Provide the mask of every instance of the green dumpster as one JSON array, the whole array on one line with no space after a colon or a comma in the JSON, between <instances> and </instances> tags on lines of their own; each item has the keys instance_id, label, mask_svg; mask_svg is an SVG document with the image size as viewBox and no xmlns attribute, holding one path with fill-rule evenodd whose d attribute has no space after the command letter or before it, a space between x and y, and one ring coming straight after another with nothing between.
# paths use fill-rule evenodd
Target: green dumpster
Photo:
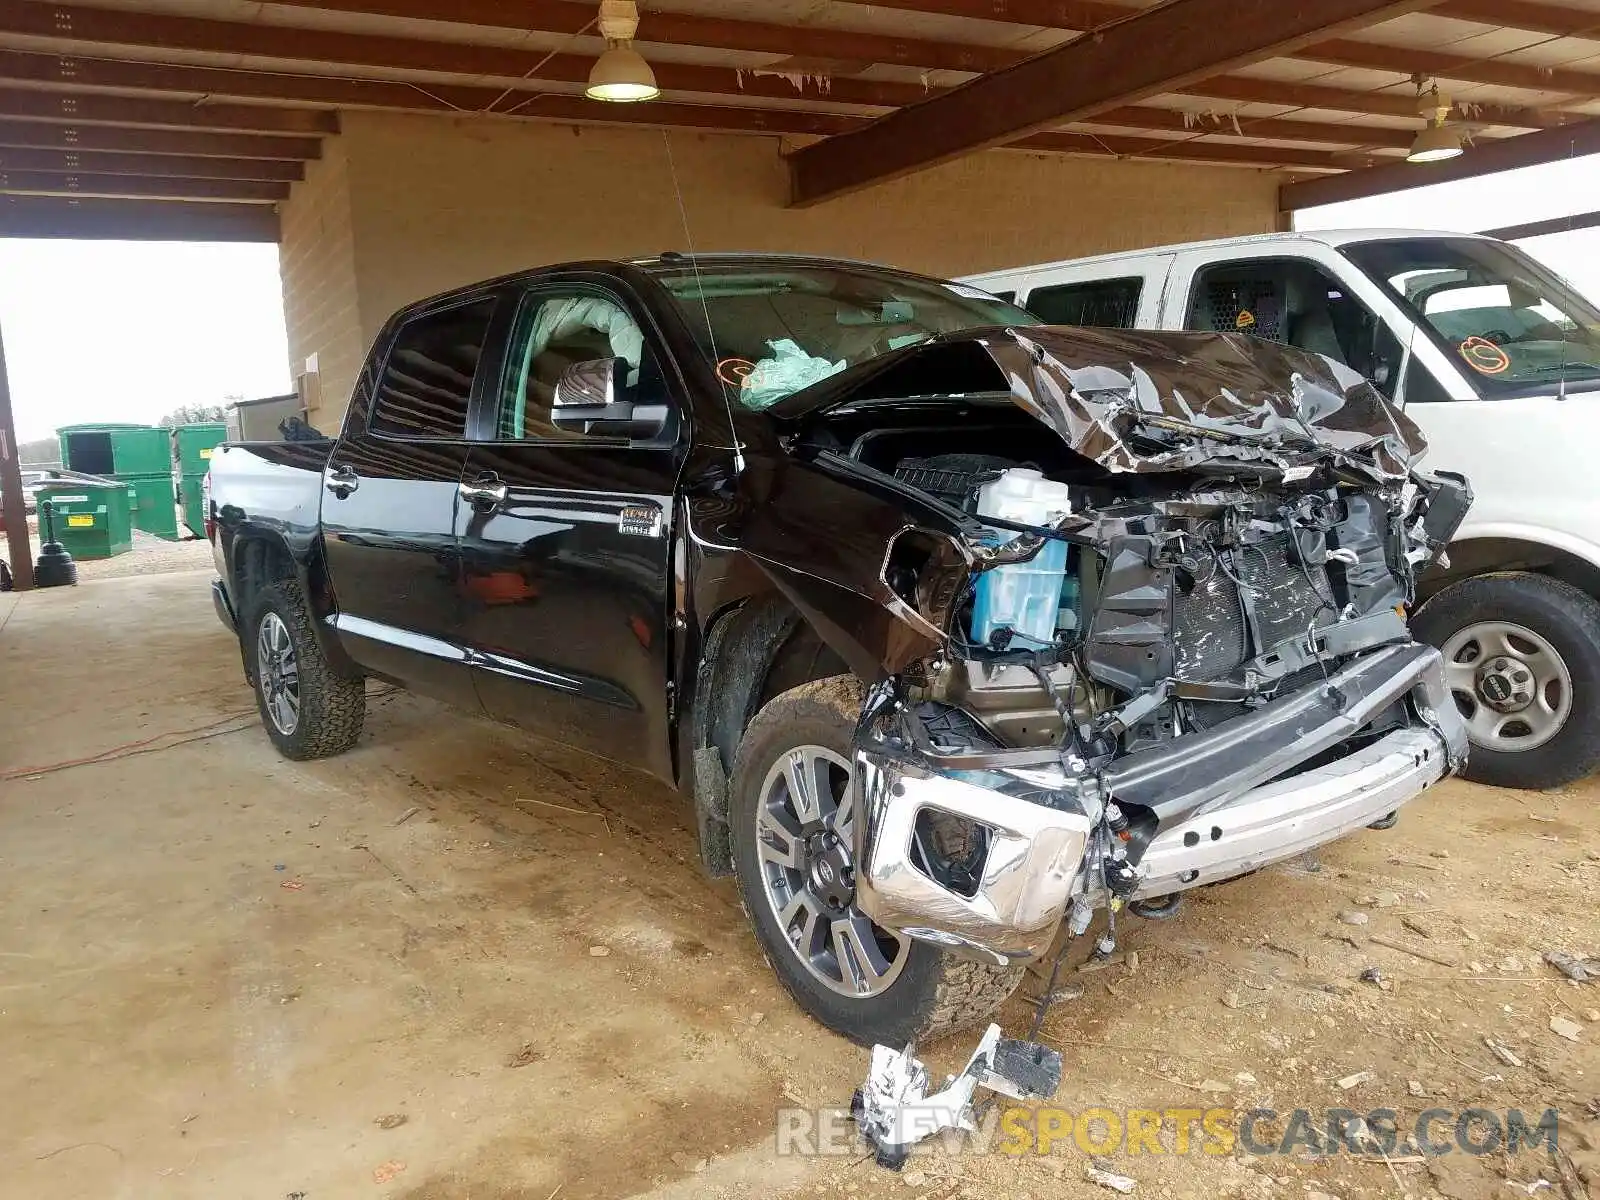
<instances>
[{"instance_id":1,"label":"green dumpster","mask_svg":"<svg viewBox=\"0 0 1600 1200\"><path fill-rule=\"evenodd\" d=\"M62 463L69 470L95 475L120 477L143 476L171 472L171 448L168 431L155 426L108 423L96 423L62 427L57 430Z\"/></svg>"},{"instance_id":2,"label":"green dumpster","mask_svg":"<svg viewBox=\"0 0 1600 1200\"><path fill-rule=\"evenodd\" d=\"M119 473L116 478L130 486L134 494L132 519L134 526L143 531L168 540L175 540L179 538L178 518L174 480L169 469L159 473L123 475Z\"/></svg>"},{"instance_id":3,"label":"green dumpster","mask_svg":"<svg viewBox=\"0 0 1600 1200\"><path fill-rule=\"evenodd\" d=\"M174 427L171 433L172 446L177 475L182 478L194 475L203 475L209 468L212 450L227 438L227 426L222 423L195 423Z\"/></svg>"},{"instance_id":4,"label":"green dumpster","mask_svg":"<svg viewBox=\"0 0 1600 1200\"><path fill-rule=\"evenodd\" d=\"M54 536L75 559L104 559L132 550L131 509L133 489L119 481L92 483L80 481L61 481L44 485L38 493L40 536L45 539L45 504L49 505L49 524Z\"/></svg>"},{"instance_id":5,"label":"green dumpster","mask_svg":"<svg viewBox=\"0 0 1600 1200\"><path fill-rule=\"evenodd\" d=\"M206 477L205 471L191 474L184 474L179 477L178 499L184 523L195 537L202 538L206 536L204 522L206 513L203 492L203 484Z\"/></svg>"}]
</instances>

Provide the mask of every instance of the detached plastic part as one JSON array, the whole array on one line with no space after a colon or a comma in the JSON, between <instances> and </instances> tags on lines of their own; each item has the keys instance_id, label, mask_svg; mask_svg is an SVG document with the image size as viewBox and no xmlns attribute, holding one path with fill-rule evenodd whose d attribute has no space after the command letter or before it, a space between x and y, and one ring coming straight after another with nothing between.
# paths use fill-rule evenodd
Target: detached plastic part
<instances>
[{"instance_id":1,"label":"detached plastic part","mask_svg":"<svg viewBox=\"0 0 1600 1200\"><path fill-rule=\"evenodd\" d=\"M1038 1043L1002 1037L999 1026L991 1023L961 1074L948 1079L943 1090L929 1094L930 1077L924 1064L914 1057L912 1045L899 1052L882 1045L874 1045L867 1080L852 1098L852 1115L865 1138L873 1145L878 1164L897 1170L903 1166L914 1144L947 1129L975 1130L972 1095L979 1086L1016 1099L1053 1097L1060 1083L1062 1064L1060 1053Z\"/></svg>"}]
</instances>

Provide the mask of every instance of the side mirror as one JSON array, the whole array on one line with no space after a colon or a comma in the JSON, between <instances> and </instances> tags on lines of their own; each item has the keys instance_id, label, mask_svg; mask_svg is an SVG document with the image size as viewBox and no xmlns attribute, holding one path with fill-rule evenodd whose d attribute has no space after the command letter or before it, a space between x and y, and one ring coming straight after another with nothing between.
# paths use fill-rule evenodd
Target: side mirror
<instances>
[{"instance_id":1,"label":"side mirror","mask_svg":"<svg viewBox=\"0 0 1600 1200\"><path fill-rule=\"evenodd\" d=\"M558 428L587 435L647 440L661 434L667 425L669 410L667 404L640 404L618 396L618 377L625 378L629 367L626 359L615 357L575 363L566 368L557 382L552 405L552 423Z\"/></svg>"}]
</instances>

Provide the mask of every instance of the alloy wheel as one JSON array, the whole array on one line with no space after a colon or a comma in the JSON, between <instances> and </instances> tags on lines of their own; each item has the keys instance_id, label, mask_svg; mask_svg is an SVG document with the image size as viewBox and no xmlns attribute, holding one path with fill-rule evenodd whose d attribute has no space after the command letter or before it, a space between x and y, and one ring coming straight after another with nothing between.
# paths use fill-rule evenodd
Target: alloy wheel
<instances>
[{"instance_id":1,"label":"alloy wheel","mask_svg":"<svg viewBox=\"0 0 1600 1200\"><path fill-rule=\"evenodd\" d=\"M298 663L287 627L277 613L269 611L263 616L258 629L257 660L258 683L268 717L279 733L286 736L293 734L298 725L300 710Z\"/></svg>"},{"instance_id":2,"label":"alloy wheel","mask_svg":"<svg viewBox=\"0 0 1600 1200\"><path fill-rule=\"evenodd\" d=\"M877 995L892 985L907 962L910 941L878 927L854 906L853 819L849 761L830 749L808 744L783 753L763 780L756 819L756 848L763 890L784 937L798 961L822 984L838 993L858 999Z\"/></svg>"}]
</instances>

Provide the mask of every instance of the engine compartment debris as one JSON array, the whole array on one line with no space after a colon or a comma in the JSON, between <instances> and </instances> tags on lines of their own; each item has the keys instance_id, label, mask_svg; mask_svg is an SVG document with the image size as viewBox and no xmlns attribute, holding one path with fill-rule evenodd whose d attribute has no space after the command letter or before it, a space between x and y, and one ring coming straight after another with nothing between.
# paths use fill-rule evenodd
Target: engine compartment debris
<instances>
[{"instance_id":1,"label":"engine compartment debris","mask_svg":"<svg viewBox=\"0 0 1600 1200\"><path fill-rule=\"evenodd\" d=\"M975 1130L973 1095L981 1087L1015 1099L1050 1099L1060 1084L1062 1065L1060 1053L1038 1043L1002 1037L999 1025L990 1023L961 1074L947 1078L944 1088L930 1093L931 1078L925 1065L914 1056L914 1045L897 1051L881 1044L873 1046L867 1079L852 1097L851 1113L865 1139L872 1145L878 1164L899 1171L915 1144L948 1129Z\"/></svg>"},{"instance_id":2,"label":"engine compartment debris","mask_svg":"<svg viewBox=\"0 0 1600 1200\"><path fill-rule=\"evenodd\" d=\"M1418 574L1450 539L1472 501L1466 480L1416 468L1426 445L1416 427L1361 377L1332 359L1245 337L1030 326L946 334L837 372L773 404L794 475L779 490L798 496L876 495L891 512L863 505L849 537L805 553L804 530L779 514L743 537L745 552L782 567L785 594L836 636L832 647L869 688L854 742L853 902L877 927L999 966L1040 960L1062 924L1078 936L1097 910L1171 916L1182 892L1297 856L1360 828L1385 826L1402 805L1465 763L1466 734L1436 651L1412 640L1405 621Z\"/></svg>"}]
</instances>

